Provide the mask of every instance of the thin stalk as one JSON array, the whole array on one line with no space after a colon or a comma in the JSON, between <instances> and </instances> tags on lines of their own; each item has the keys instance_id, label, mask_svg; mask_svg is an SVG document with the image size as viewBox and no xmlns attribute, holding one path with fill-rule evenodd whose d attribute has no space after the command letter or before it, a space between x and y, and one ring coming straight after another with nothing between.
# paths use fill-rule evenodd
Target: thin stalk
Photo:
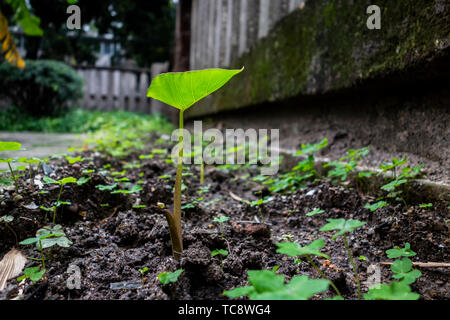
<instances>
[{"instance_id":1,"label":"thin stalk","mask_svg":"<svg viewBox=\"0 0 450 320\"><path fill-rule=\"evenodd\" d=\"M42 244L40 239L39 242L39 243L41 255L42 266L44 270L45 268L45 257L43 251L43 249Z\"/></svg>"},{"instance_id":2,"label":"thin stalk","mask_svg":"<svg viewBox=\"0 0 450 320\"><path fill-rule=\"evenodd\" d=\"M307 260L313 267L322 277L322 278L326 279L330 281L330 284L338 295L339 296L341 296L341 294L337 287L334 284L324 273L313 261L309 256L310 255L305 255L305 256Z\"/></svg>"},{"instance_id":3,"label":"thin stalk","mask_svg":"<svg viewBox=\"0 0 450 320\"><path fill-rule=\"evenodd\" d=\"M166 218L168 222L171 240L173 257L177 260L179 260L183 249L182 240L181 215L181 193L182 179L183 157L183 135L181 134L179 138L180 149L177 166L174 195L174 208L173 213L166 212ZM180 110L179 117L179 126L180 132L184 128L183 120L183 112L184 111Z\"/></svg>"},{"instance_id":4,"label":"thin stalk","mask_svg":"<svg viewBox=\"0 0 450 320\"><path fill-rule=\"evenodd\" d=\"M352 265L355 278L357 284L358 292L358 300L362 299L361 298L361 289L360 284L359 275L357 271L356 267L350 247L349 247L347 239L346 234L343 235L345 245L347 249L348 255L350 259Z\"/></svg>"},{"instance_id":5,"label":"thin stalk","mask_svg":"<svg viewBox=\"0 0 450 320\"><path fill-rule=\"evenodd\" d=\"M58 207L58 203L59 203L63 188L63 184L62 183L60 189L59 194L57 200L56 206L54 210L53 221L53 225L55 225L56 214L57 212Z\"/></svg>"},{"instance_id":6,"label":"thin stalk","mask_svg":"<svg viewBox=\"0 0 450 320\"><path fill-rule=\"evenodd\" d=\"M223 260L221 255L219 254L220 261L221 265L221 270L223 274Z\"/></svg>"},{"instance_id":7,"label":"thin stalk","mask_svg":"<svg viewBox=\"0 0 450 320\"><path fill-rule=\"evenodd\" d=\"M13 170L11 166L9 160L7 163L10 171L15 183L15 188L17 194L18 192L18 182Z\"/></svg>"}]
</instances>

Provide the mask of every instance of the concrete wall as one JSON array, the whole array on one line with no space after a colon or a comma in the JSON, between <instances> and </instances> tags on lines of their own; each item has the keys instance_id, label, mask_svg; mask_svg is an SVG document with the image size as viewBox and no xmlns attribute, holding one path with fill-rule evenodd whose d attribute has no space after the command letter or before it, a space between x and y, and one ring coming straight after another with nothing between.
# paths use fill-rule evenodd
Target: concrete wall
<instances>
[{"instance_id":1,"label":"concrete wall","mask_svg":"<svg viewBox=\"0 0 450 320\"><path fill-rule=\"evenodd\" d=\"M225 67L254 45L258 39L265 37L273 26L283 17L303 4L304 0L192 0L191 21L190 69L200 69L212 67Z\"/></svg>"}]
</instances>

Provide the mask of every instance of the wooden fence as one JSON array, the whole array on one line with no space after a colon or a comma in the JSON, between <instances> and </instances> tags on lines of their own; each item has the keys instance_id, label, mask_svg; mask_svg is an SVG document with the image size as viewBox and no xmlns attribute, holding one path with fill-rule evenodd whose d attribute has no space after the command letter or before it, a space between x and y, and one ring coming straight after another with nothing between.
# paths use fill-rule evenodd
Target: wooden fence
<instances>
[{"instance_id":1,"label":"wooden fence","mask_svg":"<svg viewBox=\"0 0 450 320\"><path fill-rule=\"evenodd\" d=\"M151 69L140 69L113 67L79 66L74 67L78 73L84 80L84 97L81 106L84 109L92 109L104 111L121 110L145 113L149 114L159 112L163 109L158 101L151 99L146 96L152 78L163 72L167 72L169 66L168 61L164 63L156 63L152 65Z\"/></svg>"}]
</instances>

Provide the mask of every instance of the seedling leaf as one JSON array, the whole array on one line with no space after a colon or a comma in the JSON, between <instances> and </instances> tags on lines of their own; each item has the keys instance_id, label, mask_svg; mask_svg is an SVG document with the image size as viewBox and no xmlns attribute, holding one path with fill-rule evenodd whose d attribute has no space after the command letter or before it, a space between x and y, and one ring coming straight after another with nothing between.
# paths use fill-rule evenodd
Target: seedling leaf
<instances>
[{"instance_id":1,"label":"seedling leaf","mask_svg":"<svg viewBox=\"0 0 450 320\"><path fill-rule=\"evenodd\" d=\"M244 70L244 68L239 70L211 69L172 73L165 73L154 78L148 91L147 96L161 101L183 111L187 109L197 102L220 88L224 85L235 75Z\"/></svg>"}]
</instances>

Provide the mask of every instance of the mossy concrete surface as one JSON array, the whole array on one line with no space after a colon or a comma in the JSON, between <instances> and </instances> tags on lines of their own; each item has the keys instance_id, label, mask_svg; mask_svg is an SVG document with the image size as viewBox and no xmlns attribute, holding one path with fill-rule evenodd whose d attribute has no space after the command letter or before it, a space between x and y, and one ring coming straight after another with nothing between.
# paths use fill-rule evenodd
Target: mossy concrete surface
<instances>
[{"instance_id":1,"label":"mossy concrete surface","mask_svg":"<svg viewBox=\"0 0 450 320\"><path fill-rule=\"evenodd\" d=\"M231 65L230 67L246 67L245 71L234 79L217 93L201 102L187 113L187 117L194 117L306 95L314 95L351 87L366 80L384 78L450 55L450 3L444 0L379 0L375 3L370 0L309 0L302 9L298 9L279 21L269 34ZM381 30L369 30L366 25L369 14L366 13L367 7L374 4L381 8Z\"/></svg>"}]
</instances>

